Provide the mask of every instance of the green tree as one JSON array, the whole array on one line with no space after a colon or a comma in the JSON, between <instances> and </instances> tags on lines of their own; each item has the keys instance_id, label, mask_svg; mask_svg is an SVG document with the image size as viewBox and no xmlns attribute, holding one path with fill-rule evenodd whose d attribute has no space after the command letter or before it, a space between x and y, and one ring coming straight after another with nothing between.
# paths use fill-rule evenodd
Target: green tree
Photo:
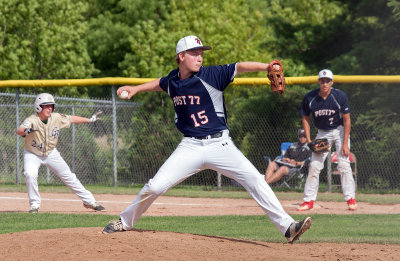
<instances>
[{"instance_id":1,"label":"green tree","mask_svg":"<svg viewBox=\"0 0 400 261\"><path fill-rule=\"evenodd\" d=\"M126 38L130 45L130 49L119 66L123 76L132 77L143 77L154 78L164 76L171 70L177 67L175 60L175 47L178 40L187 35L197 35L207 45L211 45L213 49L204 53L204 66L230 63L248 60L263 61L267 62L273 59L269 51L264 50L261 45L268 36L267 28L259 23L263 18L262 12L254 8L252 10L246 2L237 0L229 1L214 1L208 0L200 2L192 0L188 1L180 1L170 0L168 4L166 15L162 23L154 20L142 20L137 22L133 28L134 34L126 35ZM138 127L137 130L147 134L145 139L134 138L129 149L137 161L147 165L149 160L157 161L153 166L160 166L160 160L165 160L165 144L177 144L181 137L172 129L174 117L173 106L168 96L163 93L148 93L136 95L135 100L143 103L142 109L150 115L148 119L131 118ZM224 93L229 101L235 92L241 92L244 96L249 97L257 93L254 87L229 87ZM242 100L250 106L243 106L244 109L253 109L261 104L253 104L251 100ZM241 76L260 76L265 77L266 73L254 73ZM150 148L144 148L147 141L154 145ZM232 107L237 103L232 101L226 105ZM162 143L157 142L159 135L164 139ZM143 170L149 167L143 165Z\"/></svg>"},{"instance_id":2,"label":"green tree","mask_svg":"<svg viewBox=\"0 0 400 261\"><path fill-rule=\"evenodd\" d=\"M87 37L88 41L88 49L95 65L99 70L96 76L121 76L121 72L118 64L123 61L126 54L130 52L130 46L128 38L133 37L138 37L134 28L137 23L143 21L151 21L160 23L165 15L165 1L153 0L103 0L99 1L95 0L90 0L90 11L86 14L90 20L89 24L90 28L89 33Z\"/></svg>"},{"instance_id":3,"label":"green tree","mask_svg":"<svg viewBox=\"0 0 400 261\"><path fill-rule=\"evenodd\" d=\"M353 105L364 104L363 109L359 117L355 119L353 133L359 133L354 136L353 148L366 153L366 163L360 166L361 178L370 186L374 187L377 179L383 184L388 184L392 187L399 187L400 179L393 180L393 169L398 168L397 163L400 159L397 149L400 145L400 141L396 139L399 128L398 123L400 119L400 108L397 97L396 86L380 84L367 85L342 86L350 94ZM342 70L345 74L390 75L396 75L400 73L400 36L399 1L368 1L364 0L353 3L350 7L350 14L352 25L349 29L349 34L351 38L352 49L335 58L330 61L334 70Z\"/></svg>"},{"instance_id":4,"label":"green tree","mask_svg":"<svg viewBox=\"0 0 400 261\"><path fill-rule=\"evenodd\" d=\"M274 36L271 41L266 41L266 45L271 47L284 57L289 57L297 64L307 65L307 74L315 74L322 68L330 68L335 74L348 75L368 75L381 74L394 75L399 74L400 62L399 40L400 34L400 2L395 0L381 0L373 1L369 0L347 1L317 0L302 1L279 0L270 2L270 8L266 15L268 24L273 27ZM400 158L396 157L393 161L388 162L386 155L399 155L395 149L382 149L399 147L397 140L392 138L398 131L398 125L393 123L399 121L400 110L393 85L387 86L382 84L366 85L357 85L335 84L335 87L344 90L350 98L350 108L356 108L358 114L352 113L352 150L356 152L362 151L364 164L359 165L360 180L359 184L378 181L387 184L385 179L389 179L392 172ZM399 185L400 180L389 182L395 187Z\"/></svg>"},{"instance_id":5,"label":"green tree","mask_svg":"<svg viewBox=\"0 0 400 261\"><path fill-rule=\"evenodd\" d=\"M385 74L391 75L399 73L400 63L400 53L399 46L400 32L398 14L398 9L389 7L388 1L384 0L372 1L362 0L353 2L349 7L349 25L345 31L351 48L332 59L329 62L334 70L341 70L345 74L360 74L364 75Z\"/></svg>"},{"instance_id":6,"label":"green tree","mask_svg":"<svg viewBox=\"0 0 400 261\"><path fill-rule=\"evenodd\" d=\"M279 0L275 1L269 1L270 5L266 13L267 26L273 27L273 37L267 39L265 43L268 48L275 51L277 55L289 59L293 59L297 65L305 64L307 67L306 71L300 71L300 73L315 74L319 68L326 66L326 61L332 59L345 50L349 50L352 46L347 43L347 36L343 34L344 30L348 25L347 8L347 4L338 1L324 0L300 0L296 1L286 0Z\"/></svg>"},{"instance_id":7,"label":"green tree","mask_svg":"<svg viewBox=\"0 0 400 261\"><path fill-rule=\"evenodd\" d=\"M270 53L259 48L262 42L268 36L267 29L258 22L263 18L262 12L256 11L252 12L246 2L237 0L231 1L216 1L207 0L200 3L194 0L186 1L169 0L166 18L161 25L152 20L138 22L133 29L135 33L126 36L130 44L130 51L126 55L124 61L119 64L124 77L149 77L153 78L160 77L177 67L175 60L175 47L178 40L183 37L191 34L199 36L205 44L210 45L214 48L204 54L204 65L223 64L246 60L267 61L273 60ZM150 99L140 98L148 105L150 110L157 110L159 103L155 102L153 107L149 103L154 100L152 94L144 95ZM248 77L257 75L265 77L264 73L242 75ZM229 90L225 93L228 97L233 90Z\"/></svg>"},{"instance_id":8,"label":"green tree","mask_svg":"<svg viewBox=\"0 0 400 261\"><path fill-rule=\"evenodd\" d=\"M81 78L90 78L95 71L87 51L86 41L83 40L88 27L83 15L87 10L88 6L85 1L73 0L9 0L0 2L0 25L2 30L0 40L0 79L4 80L17 79L58 79ZM49 91L58 94L81 94L86 91L81 88L55 88ZM43 91L39 88L33 91Z\"/></svg>"}]
</instances>

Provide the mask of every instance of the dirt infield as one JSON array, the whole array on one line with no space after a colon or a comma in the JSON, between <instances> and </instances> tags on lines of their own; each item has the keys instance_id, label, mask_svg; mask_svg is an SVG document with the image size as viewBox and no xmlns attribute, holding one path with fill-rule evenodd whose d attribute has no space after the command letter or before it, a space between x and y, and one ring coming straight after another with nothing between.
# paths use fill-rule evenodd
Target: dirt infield
<instances>
[{"instance_id":1,"label":"dirt infield","mask_svg":"<svg viewBox=\"0 0 400 261\"><path fill-rule=\"evenodd\" d=\"M154 231L132 231L108 235L101 234L102 228L73 228L71 229L60 229L33 231L0 235L0 256L6 260L113 260L247 260L276 260L280 259L291 260L397 260L400 255L400 245L346 244L319 243L315 244L297 242L293 245L242 240L220 237L201 236L197 235ZM214 199L170 197L159 197L144 215L151 216L237 215L260 215L264 214L253 199ZM57 194L41 193L42 199L41 212L60 213L85 213L118 215L136 197L131 195L95 195L97 200L103 204L107 210L100 213L83 208L80 200L73 193L61 193ZM28 210L28 202L26 193L0 192L0 212L24 212ZM346 211L346 203L328 202L318 202L315 208L308 213L313 214L319 213L324 214L351 214L355 212ZM356 214L381 213L400 213L400 204L392 205L376 205L360 202ZM295 213L300 201L288 201L282 200L282 205L288 213Z\"/></svg>"}]
</instances>

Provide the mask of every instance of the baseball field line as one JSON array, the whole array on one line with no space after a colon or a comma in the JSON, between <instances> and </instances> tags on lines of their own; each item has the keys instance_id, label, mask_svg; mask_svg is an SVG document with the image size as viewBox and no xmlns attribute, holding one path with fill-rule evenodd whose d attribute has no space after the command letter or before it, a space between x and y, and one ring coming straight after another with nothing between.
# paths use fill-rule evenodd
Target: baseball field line
<instances>
[{"instance_id":1,"label":"baseball field line","mask_svg":"<svg viewBox=\"0 0 400 261\"><path fill-rule=\"evenodd\" d=\"M214 206L221 207L227 206L229 205L219 204L205 204L185 203L173 203L157 202L152 203L155 205L163 205L184 206L205 206L216 207ZM47 198L41 198L42 201L47 201L68 202L81 202L81 200L79 199L67 199ZM97 202L101 203L105 203L124 204L129 204L133 202L131 201L112 201L100 200ZM0 200L4 199L7 200L28 200L28 198L26 197L14 197L0 196Z\"/></svg>"}]
</instances>

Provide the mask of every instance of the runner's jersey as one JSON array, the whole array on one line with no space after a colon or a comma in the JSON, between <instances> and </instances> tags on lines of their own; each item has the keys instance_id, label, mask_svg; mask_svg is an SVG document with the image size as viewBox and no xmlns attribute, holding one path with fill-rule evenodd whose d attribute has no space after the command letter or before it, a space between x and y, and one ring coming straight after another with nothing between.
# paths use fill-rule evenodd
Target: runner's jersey
<instances>
[{"instance_id":1,"label":"runner's jersey","mask_svg":"<svg viewBox=\"0 0 400 261\"><path fill-rule=\"evenodd\" d=\"M20 127L28 128L32 128L34 130L30 134L25 137L24 145L24 149L38 156L48 156L51 152L56 146L58 142L59 135L62 128L69 128L71 125L71 119L70 115L66 115L58 113L51 113L51 115L48 119L46 124L41 121L37 113L35 113L23 121Z\"/></svg>"},{"instance_id":2,"label":"runner's jersey","mask_svg":"<svg viewBox=\"0 0 400 261\"><path fill-rule=\"evenodd\" d=\"M186 136L201 136L210 135L223 130L227 129L227 117L225 108L225 104L223 92L228 85L232 82L236 74L236 63L231 64L207 67L201 67L199 71L188 78L184 79L180 79L178 69L171 71L168 76L161 78L160 83L160 87L169 94L174 103L175 115L175 122L178 129Z\"/></svg>"},{"instance_id":3,"label":"runner's jersey","mask_svg":"<svg viewBox=\"0 0 400 261\"><path fill-rule=\"evenodd\" d=\"M338 126L343 125L343 121L342 114L350 113L350 108L349 108L347 95L342 91L337 89L331 88L331 92L325 100L318 94L320 89L318 88L306 94L303 100L301 108L301 116L308 116L312 113L313 118L315 126L319 129L326 130L336 129Z\"/></svg>"}]
</instances>

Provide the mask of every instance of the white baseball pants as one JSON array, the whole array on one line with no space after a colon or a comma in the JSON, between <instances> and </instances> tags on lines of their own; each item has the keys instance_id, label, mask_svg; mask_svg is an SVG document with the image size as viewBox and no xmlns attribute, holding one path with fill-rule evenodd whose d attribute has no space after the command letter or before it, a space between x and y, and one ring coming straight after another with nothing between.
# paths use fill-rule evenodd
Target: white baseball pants
<instances>
[{"instance_id":1,"label":"white baseball pants","mask_svg":"<svg viewBox=\"0 0 400 261\"><path fill-rule=\"evenodd\" d=\"M47 156L42 157L34 154L25 150L24 153L24 172L29 201L31 207L40 207L41 203L41 200L38 187L38 170L41 165L45 165L55 173L64 183L66 185L85 203L92 205L96 202L94 197L90 191L86 190L79 180L77 178L75 174L71 172L70 168L61 156L56 148Z\"/></svg>"},{"instance_id":2,"label":"white baseball pants","mask_svg":"<svg viewBox=\"0 0 400 261\"><path fill-rule=\"evenodd\" d=\"M333 143L335 144L335 147L338 154L338 169L340 174L341 180L341 184L345 202L352 198L355 198L355 182L352 173L349 157L341 154L341 150L343 142L344 136L344 126L340 126L333 130L327 130L329 131L319 129L316 138L327 138L329 142L331 148ZM304 190L303 201L308 202L312 200L315 201L317 196L319 184L319 176L321 171L324 167L324 162L329 153L330 152L320 153L316 153L312 152L311 161L309 168L308 176L306 182ZM349 147L350 145L350 139L349 141Z\"/></svg>"},{"instance_id":3,"label":"white baseball pants","mask_svg":"<svg viewBox=\"0 0 400 261\"><path fill-rule=\"evenodd\" d=\"M156 174L142 189L133 203L124 210L120 215L124 229L128 230L132 228L157 197L166 192L171 188L199 171L206 169L211 169L216 171L227 177L231 178L241 184L256 201L283 235L294 220L286 213L270 187L265 181L263 176L237 148L229 136L227 129L220 138L200 140L188 137L184 137L176 149L162 166Z\"/></svg>"}]
</instances>

